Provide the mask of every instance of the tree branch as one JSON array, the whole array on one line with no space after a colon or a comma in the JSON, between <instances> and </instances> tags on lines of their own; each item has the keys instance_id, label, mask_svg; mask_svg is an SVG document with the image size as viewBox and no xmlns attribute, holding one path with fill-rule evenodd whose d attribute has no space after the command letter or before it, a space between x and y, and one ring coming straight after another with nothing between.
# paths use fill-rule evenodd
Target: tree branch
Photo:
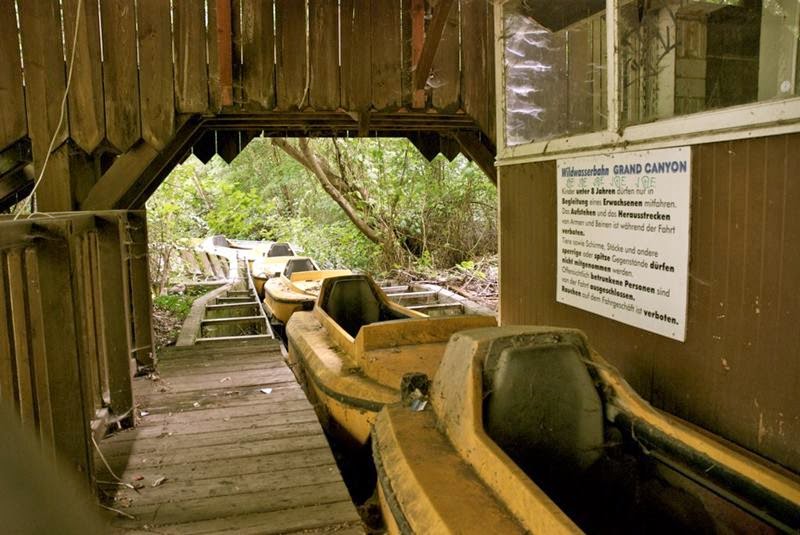
<instances>
[{"instance_id":1,"label":"tree branch","mask_svg":"<svg viewBox=\"0 0 800 535\"><path fill-rule=\"evenodd\" d=\"M285 138L273 138L272 143L281 149L311 172L317 179L326 192L342 209L355 226L371 241L380 245L383 241L381 235L364 220L342 193L334 185L332 180L337 178L327 163L319 159L314 153L305 138L300 138L298 142L299 149L291 144Z\"/></svg>"}]
</instances>

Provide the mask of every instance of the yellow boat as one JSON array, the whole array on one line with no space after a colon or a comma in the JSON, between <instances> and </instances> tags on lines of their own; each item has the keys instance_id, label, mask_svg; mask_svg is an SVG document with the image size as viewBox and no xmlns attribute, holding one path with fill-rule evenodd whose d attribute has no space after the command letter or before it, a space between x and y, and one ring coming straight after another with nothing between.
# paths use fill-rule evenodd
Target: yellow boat
<instances>
[{"instance_id":1,"label":"yellow boat","mask_svg":"<svg viewBox=\"0 0 800 535\"><path fill-rule=\"evenodd\" d=\"M456 331L497 324L493 316L462 316L430 318L391 302L367 275L348 275L324 279L314 311L294 313L287 325L289 361L301 381L305 383L310 396L316 399L323 425L349 448L366 444L372 423L383 405L398 402L404 373L420 372L432 375L438 367L447 341Z\"/></svg>"},{"instance_id":2,"label":"yellow boat","mask_svg":"<svg viewBox=\"0 0 800 535\"><path fill-rule=\"evenodd\" d=\"M294 257L287 261L283 272L280 277L274 277L266 281L264 288L264 302L267 314L270 318L285 325L293 313L300 310L311 310L317 298L322 282L325 278L352 274L350 270L320 270L314 261L307 257Z\"/></svg>"},{"instance_id":3,"label":"yellow boat","mask_svg":"<svg viewBox=\"0 0 800 535\"><path fill-rule=\"evenodd\" d=\"M265 253L253 260L251 268L251 276L259 298L263 299L264 295L264 286L267 280L280 274L284 269L288 261L295 256L295 252L289 243L281 242L273 242L269 247Z\"/></svg>"},{"instance_id":4,"label":"yellow boat","mask_svg":"<svg viewBox=\"0 0 800 535\"><path fill-rule=\"evenodd\" d=\"M389 533L611 533L796 533L800 525L800 481L793 475L682 421L656 410L639 397L610 365L590 349L581 331L543 327L500 327L461 332L452 337L432 384L421 376L403 391L403 402L383 408L374 425L372 448L378 475L378 495Z\"/></svg>"}]
</instances>

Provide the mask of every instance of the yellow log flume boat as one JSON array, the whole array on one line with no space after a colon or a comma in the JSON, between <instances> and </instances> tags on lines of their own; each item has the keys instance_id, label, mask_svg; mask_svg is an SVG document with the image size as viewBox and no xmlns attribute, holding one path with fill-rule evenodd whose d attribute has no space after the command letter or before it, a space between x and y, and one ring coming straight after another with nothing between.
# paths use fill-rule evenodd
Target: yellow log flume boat
<instances>
[{"instance_id":1,"label":"yellow log flume boat","mask_svg":"<svg viewBox=\"0 0 800 535\"><path fill-rule=\"evenodd\" d=\"M458 316L430 318L389 301L372 279L364 274L324 278L314 310L294 313L287 325L289 362L317 404L323 425L349 448L367 444L372 423L384 405L399 402L401 383L405 374L413 371L432 375L438 369L447 341L453 333L466 329L497 325L493 316Z\"/></svg>"},{"instance_id":2,"label":"yellow log flume boat","mask_svg":"<svg viewBox=\"0 0 800 535\"><path fill-rule=\"evenodd\" d=\"M264 302L267 314L271 320L286 324L293 313L302 310L311 310L319 294L322 282L326 278L351 274L351 270L321 270L311 258L305 257L294 257L288 260L281 275L267 280L264 286Z\"/></svg>"},{"instance_id":3,"label":"yellow log flume boat","mask_svg":"<svg viewBox=\"0 0 800 535\"><path fill-rule=\"evenodd\" d=\"M296 255L295 251L290 244L283 242L273 242L264 254L254 259L251 266L251 275L257 294L262 300L264 296L264 286L267 280L280 274L284 269L288 261Z\"/></svg>"},{"instance_id":4,"label":"yellow log flume boat","mask_svg":"<svg viewBox=\"0 0 800 535\"><path fill-rule=\"evenodd\" d=\"M800 525L800 483L797 477L674 417L659 412L639 397L612 367L589 347L581 331L544 327L501 327L464 331L453 336L432 382L418 376L403 389L403 402L383 407L375 422L372 441L381 507L390 533L609 533L796 533Z\"/></svg>"}]
</instances>

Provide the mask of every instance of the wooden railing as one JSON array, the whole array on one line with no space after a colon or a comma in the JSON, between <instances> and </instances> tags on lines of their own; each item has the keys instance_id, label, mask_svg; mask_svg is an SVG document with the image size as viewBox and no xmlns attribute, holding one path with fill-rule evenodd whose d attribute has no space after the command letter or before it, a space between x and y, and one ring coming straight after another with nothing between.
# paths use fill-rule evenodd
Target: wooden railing
<instances>
[{"instance_id":1,"label":"wooden railing","mask_svg":"<svg viewBox=\"0 0 800 535\"><path fill-rule=\"evenodd\" d=\"M104 423L117 422L124 426L132 424L134 403L131 386L132 373L151 367L155 360L150 319L150 293L146 249L147 241L145 216L140 212L98 212L75 214L53 214L17 221L0 219L0 403L13 407L23 424L37 431L43 446L86 476L88 483L93 479L92 422L102 424L94 427L97 433L105 429Z\"/></svg>"}]
</instances>

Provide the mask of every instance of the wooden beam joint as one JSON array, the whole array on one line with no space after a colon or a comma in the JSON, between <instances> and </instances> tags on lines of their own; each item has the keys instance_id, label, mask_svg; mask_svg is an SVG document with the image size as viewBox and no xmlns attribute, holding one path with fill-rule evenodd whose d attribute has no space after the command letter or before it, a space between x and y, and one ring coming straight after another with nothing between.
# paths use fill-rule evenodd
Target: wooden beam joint
<instances>
[{"instance_id":1,"label":"wooden beam joint","mask_svg":"<svg viewBox=\"0 0 800 535\"><path fill-rule=\"evenodd\" d=\"M440 0L434 9L432 19L426 33L424 30L424 0L412 0L412 49L414 80L413 87L414 92L413 107L424 107L424 93L426 85L444 30L454 0ZM419 14L419 4L423 4L421 18ZM422 31L420 31L419 25L423 26ZM422 45L420 49L420 39Z\"/></svg>"}]
</instances>

